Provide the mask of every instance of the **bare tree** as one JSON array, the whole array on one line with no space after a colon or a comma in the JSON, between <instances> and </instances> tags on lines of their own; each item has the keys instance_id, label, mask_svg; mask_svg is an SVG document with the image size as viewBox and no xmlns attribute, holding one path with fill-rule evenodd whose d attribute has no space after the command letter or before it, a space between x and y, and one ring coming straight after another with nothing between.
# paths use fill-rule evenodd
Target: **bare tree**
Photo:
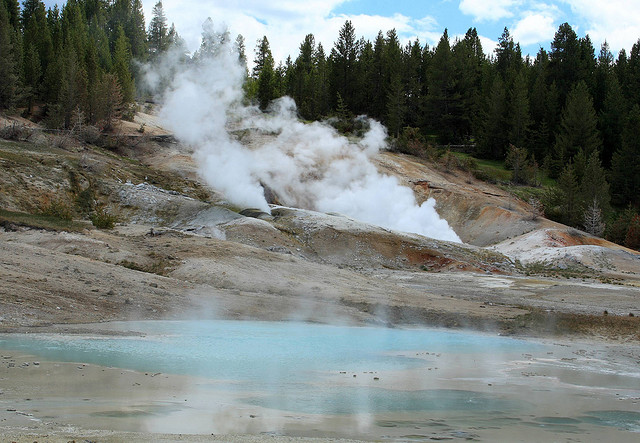
<instances>
[{"instance_id":1,"label":"bare tree","mask_svg":"<svg viewBox=\"0 0 640 443\"><path fill-rule=\"evenodd\" d=\"M602 220L602 214L597 199L594 198L592 203L586 208L583 215L584 219L584 225L585 231L595 236L600 237L603 233L605 229L605 224Z\"/></svg>"},{"instance_id":2,"label":"bare tree","mask_svg":"<svg viewBox=\"0 0 640 443\"><path fill-rule=\"evenodd\" d=\"M529 204L529 219L534 221L541 217L544 217L544 206L539 199L535 197L531 197L528 202Z\"/></svg>"}]
</instances>

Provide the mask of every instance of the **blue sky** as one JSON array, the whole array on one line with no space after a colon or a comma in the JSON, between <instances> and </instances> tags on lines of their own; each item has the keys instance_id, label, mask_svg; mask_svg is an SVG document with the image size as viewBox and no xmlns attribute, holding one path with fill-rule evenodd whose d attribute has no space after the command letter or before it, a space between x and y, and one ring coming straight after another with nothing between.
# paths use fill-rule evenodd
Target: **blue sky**
<instances>
[{"instance_id":1,"label":"blue sky","mask_svg":"<svg viewBox=\"0 0 640 443\"><path fill-rule=\"evenodd\" d=\"M202 23L209 15L215 22L226 24L234 35L240 33L245 37L249 59L257 41L264 35L268 37L276 60L283 60L288 54L295 58L300 44L306 34L313 33L317 42L321 42L328 53L337 38L339 30L347 19L352 21L358 35L373 40L379 30L386 31L394 27L404 43L419 37L422 44L436 45L444 29L448 27L450 37L461 36L471 27L476 27L481 37L485 53L491 53L504 27L508 27L515 40L520 42L524 53L535 56L541 46L547 49L559 25L567 21L581 37L589 33L597 53L603 40L607 40L615 55L623 47L629 52L632 46L640 37L640 0L430 0L425 1L399 0L225 0L164 0L163 5L169 21L174 22L180 35L185 38L190 50L196 50L199 44ZM144 0L145 19L149 20L156 0ZM47 5L64 2L48 0Z\"/></svg>"}]
</instances>

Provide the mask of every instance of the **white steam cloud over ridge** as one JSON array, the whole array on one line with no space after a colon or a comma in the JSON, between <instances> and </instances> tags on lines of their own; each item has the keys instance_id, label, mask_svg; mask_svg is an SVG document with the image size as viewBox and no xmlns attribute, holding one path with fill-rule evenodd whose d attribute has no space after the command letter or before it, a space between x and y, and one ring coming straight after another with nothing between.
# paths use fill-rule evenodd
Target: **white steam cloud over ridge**
<instances>
[{"instance_id":1,"label":"white steam cloud over ridge","mask_svg":"<svg viewBox=\"0 0 640 443\"><path fill-rule=\"evenodd\" d=\"M386 144L386 129L378 122L369 119L369 129L361 140L354 144L330 126L319 122L305 124L297 120L295 102L287 97L275 101L269 114L262 114L257 108L242 106L244 70L228 38L218 38L208 57L202 57L176 75L165 97L160 116L178 139L193 146L201 175L213 187L223 193L229 201L239 206L258 208L266 212L270 211L261 182L271 188L285 205L326 212L338 212L362 221L390 229L419 234L438 239L459 242L459 237L437 213L433 198L418 206L412 190L400 184L395 177L380 174L371 160ZM260 146L249 148L230 136L227 129L231 119L235 129L247 129L268 135Z\"/></svg>"}]
</instances>

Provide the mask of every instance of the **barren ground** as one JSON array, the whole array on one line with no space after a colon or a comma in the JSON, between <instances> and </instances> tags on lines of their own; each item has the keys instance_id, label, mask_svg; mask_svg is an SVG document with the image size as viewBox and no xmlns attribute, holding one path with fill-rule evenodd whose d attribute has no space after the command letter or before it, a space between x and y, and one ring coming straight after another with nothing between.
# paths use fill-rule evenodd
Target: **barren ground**
<instances>
[{"instance_id":1,"label":"barren ground","mask_svg":"<svg viewBox=\"0 0 640 443\"><path fill-rule=\"evenodd\" d=\"M525 203L499 189L461 173L442 170L407 156L382 153L377 160L381 171L394 174L415 190L418 200L436 197L438 210L467 244L460 245L384 230L340 216L275 206L270 216L225 204L223 197L199 181L189 148L174 142L150 116L141 115L139 121L102 140L103 148L25 128L17 141L0 140L0 332L83 330L72 325L116 320L202 318L285 320L391 325L410 324L471 328L515 335L576 337L623 342L640 340L640 256L634 252L540 218L532 219ZM95 229L78 208L78 193L91 187L98 204L117 214L118 222L114 229ZM71 223L50 215L51 208L71 208L75 220ZM145 122L145 134L136 132Z\"/></svg>"}]
</instances>

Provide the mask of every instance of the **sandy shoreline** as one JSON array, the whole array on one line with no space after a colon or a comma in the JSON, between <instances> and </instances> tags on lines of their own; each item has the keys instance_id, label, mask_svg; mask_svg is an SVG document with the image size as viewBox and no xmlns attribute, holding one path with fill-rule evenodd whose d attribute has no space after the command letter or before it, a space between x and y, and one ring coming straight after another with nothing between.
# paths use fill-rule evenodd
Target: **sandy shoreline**
<instances>
[{"instance_id":1,"label":"sandy shoreline","mask_svg":"<svg viewBox=\"0 0 640 443\"><path fill-rule=\"evenodd\" d=\"M67 442L71 440L82 440L108 442L152 441L218 441L239 442L272 441L277 442L318 441L312 438L261 434L251 435L251 421L256 421L248 411L234 410L239 416L235 423L246 422L247 434L212 433L163 433L161 429L168 428L167 423L162 423L170 413L191 408L189 401L197 403L203 400L195 395L195 387L210 384L212 380L170 374L146 373L113 367L105 367L77 362L60 362L43 360L34 356L10 350L0 350L0 433L5 441L32 442L37 438L49 442ZM225 417L221 415L219 429L232 428L224 424ZM198 425L194 421L193 428L197 429Z\"/></svg>"}]
</instances>

